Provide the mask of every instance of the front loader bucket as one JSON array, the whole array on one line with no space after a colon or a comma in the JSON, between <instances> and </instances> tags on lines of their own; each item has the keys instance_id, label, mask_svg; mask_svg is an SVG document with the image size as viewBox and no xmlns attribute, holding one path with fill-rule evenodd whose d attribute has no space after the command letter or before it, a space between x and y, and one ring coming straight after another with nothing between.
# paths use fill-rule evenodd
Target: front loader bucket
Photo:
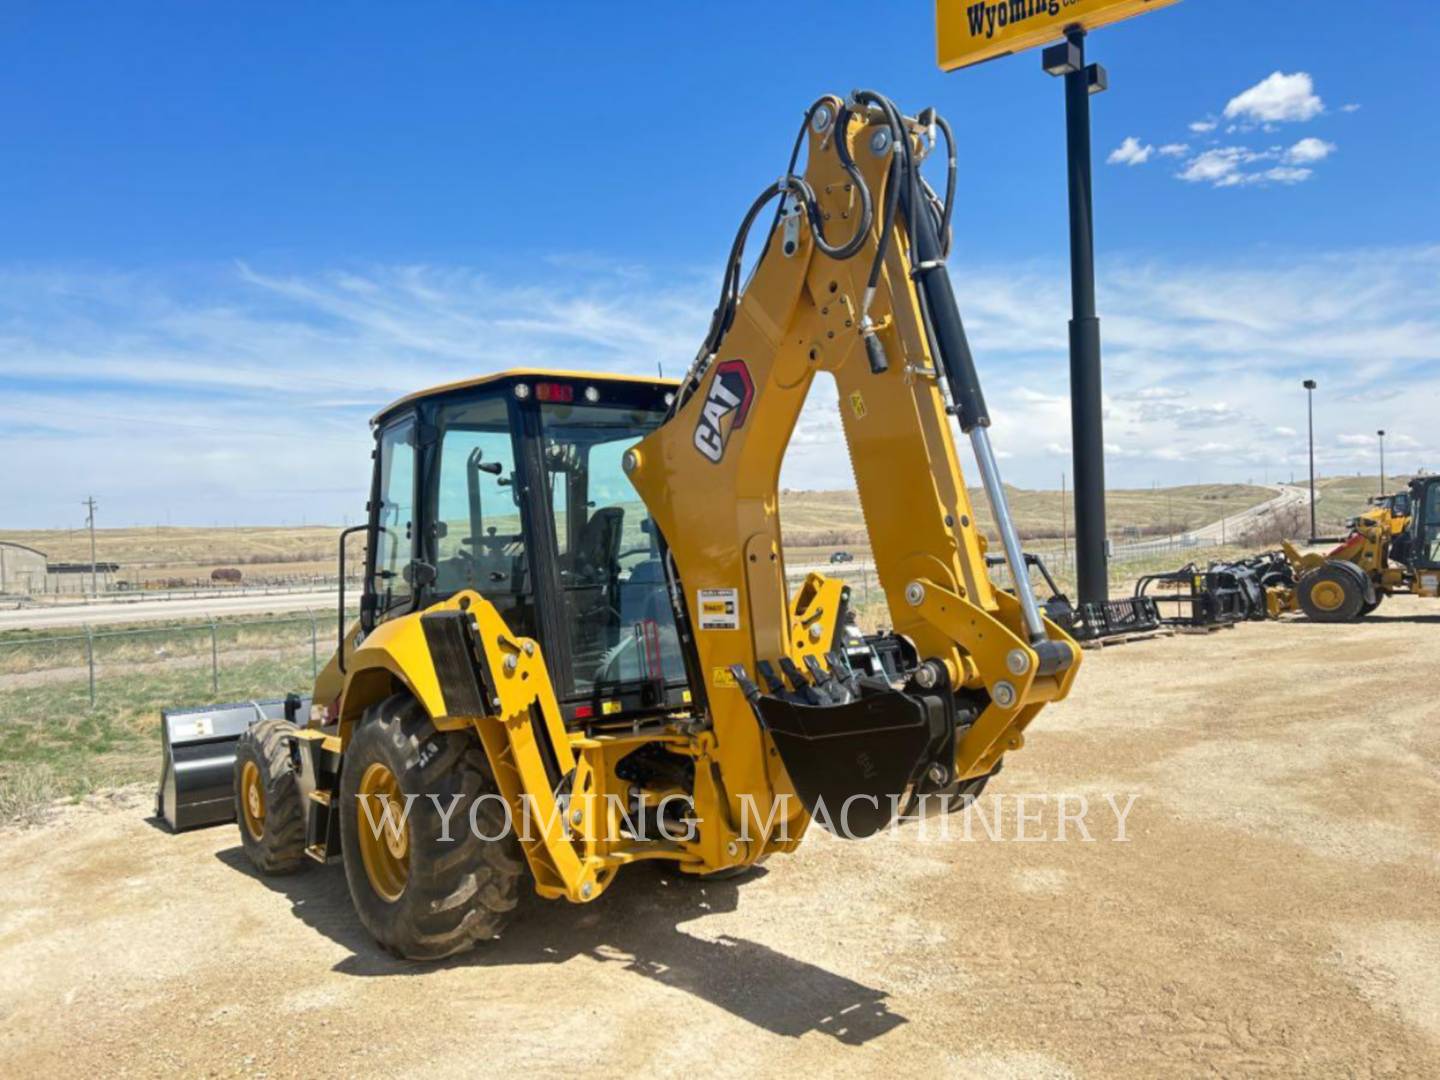
<instances>
[{"instance_id":1,"label":"front loader bucket","mask_svg":"<svg viewBox=\"0 0 1440 1080\"><path fill-rule=\"evenodd\" d=\"M955 710L946 708L944 696L913 695L892 689L884 680L868 678L818 679L811 685L792 672L793 692L769 674L772 693L764 694L747 678L741 683L771 738L801 802L815 819L834 834L856 839L871 836L888 826L943 747L953 748Z\"/></svg>"},{"instance_id":2,"label":"front loader bucket","mask_svg":"<svg viewBox=\"0 0 1440 1080\"><path fill-rule=\"evenodd\" d=\"M161 711L162 771L157 798L156 817L164 820L174 832L235 819L233 776L236 744L241 734L258 720L284 719L303 724L309 716L310 699L291 695L286 698Z\"/></svg>"}]
</instances>

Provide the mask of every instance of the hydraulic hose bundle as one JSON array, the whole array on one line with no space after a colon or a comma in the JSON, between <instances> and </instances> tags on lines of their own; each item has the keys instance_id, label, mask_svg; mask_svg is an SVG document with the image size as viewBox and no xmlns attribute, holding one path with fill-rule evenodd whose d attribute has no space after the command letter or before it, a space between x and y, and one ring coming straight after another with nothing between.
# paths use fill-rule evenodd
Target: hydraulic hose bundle
<instances>
[{"instance_id":1,"label":"hydraulic hose bundle","mask_svg":"<svg viewBox=\"0 0 1440 1080\"><path fill-rule=\"evenodd\" d=\"M956 187L957 161L952 129L942 117L927 108L921 126L939 129L945 136L948 154L946 193L943 203L920 175L904 119L891 100L871 90L856 90L835 114L830 142L860 201L860 215L853 233L843 244L832 244L825 235L823 218L814 191L797 170L805 135L822 111L831 109L830 99L820 97L807 108L790 154L785 175L762 191L744 215L728 255L719 299L703 342L670 410L673 416L697 387L731 325L740 300L744 250L752 224L769 201L781 196L795 199L803 208L820 253L840 262L858 255L874 223L874 197L852 157L845 134L858 107L873 108L885 117L895 150L882 214L880 235L867 280L867 289L861 309L861 326L873 367L882 372L887 365L867 314L887 252L892 229L904 195L908 205L922 207L931 220L933 233L941 238L935 255L941 260L947 256ZM785 209L781 200L759 259L763 262ZM916 241L912 218L918 216L907 212L907 237L913 251Z\"/></svg>"}]
</instances>

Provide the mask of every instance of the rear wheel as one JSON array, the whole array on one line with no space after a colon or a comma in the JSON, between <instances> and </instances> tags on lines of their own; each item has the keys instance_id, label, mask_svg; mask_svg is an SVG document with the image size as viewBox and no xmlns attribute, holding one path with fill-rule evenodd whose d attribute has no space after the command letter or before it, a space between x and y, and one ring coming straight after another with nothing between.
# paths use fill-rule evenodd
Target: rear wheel
<instances>
[{"instance_id":1,"label":"rear wheel","mask_svg":"<svg viewBox=\"0 0 1440 1080\"><path fill-rule=\"evenodd\" d=\"M1329 562L1301 580L1298 588L1300 606L1310 619L1321 622L1342 622L1351 621L1365 613L1366 580L1362 570L1350 563Z\"/></svg>"},{"instance_id":2,"label":"rear wheel","mask_svg":"<svg viewBox=\"0 0 1440 1080\"><path fill-rule=\"evenodd\" d=\"M385 949L407 959L436 959L457 953L498 934L518 904L525 867L522 854L498 795L484 750L472 731L438 732L421 706L406 694L396 695L367 710L346 751L341 783L341 841L349 890L361 922Z\"/></svg>"},{"instance_id":3,"label":"rear wheel","mask_svg":"<svg viewBox=\"0 0 1440 1080\"><path fill-rule=\"evenodd\" d=\"M304 864L304 810L296 774L291 765L288 736L296 730L294 724L281 720L264 720L253 725L243 733L237 743L234 776L236 815L245 852L257 869L266 874L281 874L295 871Z\"/></svg>"},{"instance_id":4,"label":"rear wheel","mask_svg":"<svg viewBox=\"0 0 1440 1080\"><path fill-rule=\"evenodd\" d=\"M1368 615L1379 607L1385 597L1386 593L1376 591L1374 602L1363 603L1360 613L1361 616Z\"/></svg>"}]
</instances>

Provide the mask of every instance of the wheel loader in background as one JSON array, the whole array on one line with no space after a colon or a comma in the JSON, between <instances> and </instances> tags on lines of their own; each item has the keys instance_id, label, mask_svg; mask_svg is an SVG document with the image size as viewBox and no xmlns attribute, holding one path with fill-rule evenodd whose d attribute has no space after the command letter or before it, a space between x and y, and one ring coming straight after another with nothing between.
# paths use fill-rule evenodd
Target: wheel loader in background
<instances>
[{"instance_id":1,"label":"wheel loader in background","mask_svg":"<svg viewBox=\"0 0 1440 1080\"><path fill-rule=\"evenodd\" d=\"M1394 495L1380 499L1352 523L1352 533L1327 555L1301 554L1290 542L1284 543L1284 552L1295 572L1296 580L1291 608L1298 607L1311 619L1323 622L1349 621L1373 612L1388 595L1407 593L1428 597L1440 596L1440 476L1413 478L1403 500Z\"/></svg>"},{"instance_id":2,"label":"wheel loader in background","mask_svg":"<svg viewBox=\"0 0 1440 1080\"><path fill-rule=\"evenodd\" d=\"M749 206L725 266L720 300L695 362L681 382L523 369L415 393L379 412L367 524L365 583L357 621L346 626L311 698L174 714L170 801L182 803L233 742L233 802L245 851L265 874L340 858L360 920L386 949L410 958L444 957L498 933L528 882L541 898L593 901L632 863L661 860L687 876L733 875L796 846L812 820L844 837L870 836L932 797L975 795L1047 703L1064 699L1080 666L1077 646L1038 608L988 437L989 418L946 268L957 154L948 124L929 110L911 119L878 93L859 91L809 106L785 172ZM847 634L849 589L815 572L788 588L777 492L782 457L814 378L835 379L843 428L891 628L870 635ZM1016 587L1014 595L994 588L957 455L952 416L970 441ZM921 177L920 165L944 137L949 167L943 198ZM746 237L763 213L770 221L749 282L741 283ZM188 733L212 748L180 764Z\"/></svg>"}]
</instances>

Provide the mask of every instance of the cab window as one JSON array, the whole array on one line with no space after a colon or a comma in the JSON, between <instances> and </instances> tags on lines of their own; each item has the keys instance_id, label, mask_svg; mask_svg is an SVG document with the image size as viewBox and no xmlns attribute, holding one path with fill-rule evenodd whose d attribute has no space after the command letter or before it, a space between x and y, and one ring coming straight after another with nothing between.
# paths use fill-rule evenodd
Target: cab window
<instances>
[{"instance_id":1,"label":"cab window","mask_svg":"<svg viewBox=\"0 0 1440 1080\"><path fill-rule=\"evenodd\" d=\"M378 502L375 508L375 544L371 590L377 599L377 611L381 616L394 609L409 605L413 596L407 571L413 557L415 461L415 425L412 417L392 424L381 431L378 442L379 468Z\"/></svg>"},{"instance_id":2,"label":"cab window","mask_svg":"<svg viewBox=\"0 0 1440 1080\"><path fill-rule=\"evenodd\" d=\"M623 455L664 420L662 413L610 406L551 403L541 405L543 481L547 489L541 502L553 516L565 628L569 638L571 685L557 688L563 697L592 696L640 685L684 684L685 673L656 532L645 506L623 470Z\"/></svg>"},{"instance_id":3,"label":"cab window","mask_svg":"<svg viewBox=\"0 0 1440 1080\"><path fill-rule=\"evenodd\" d=\"M497 397L440 406L436 415L437 441L427 554L435 570L434 594L441 597L466 589L476 591L492 603L514 632L527 637L537 634L521 507L521 483L517 473L507 400Z\"/></svg>"}]
</instances>

